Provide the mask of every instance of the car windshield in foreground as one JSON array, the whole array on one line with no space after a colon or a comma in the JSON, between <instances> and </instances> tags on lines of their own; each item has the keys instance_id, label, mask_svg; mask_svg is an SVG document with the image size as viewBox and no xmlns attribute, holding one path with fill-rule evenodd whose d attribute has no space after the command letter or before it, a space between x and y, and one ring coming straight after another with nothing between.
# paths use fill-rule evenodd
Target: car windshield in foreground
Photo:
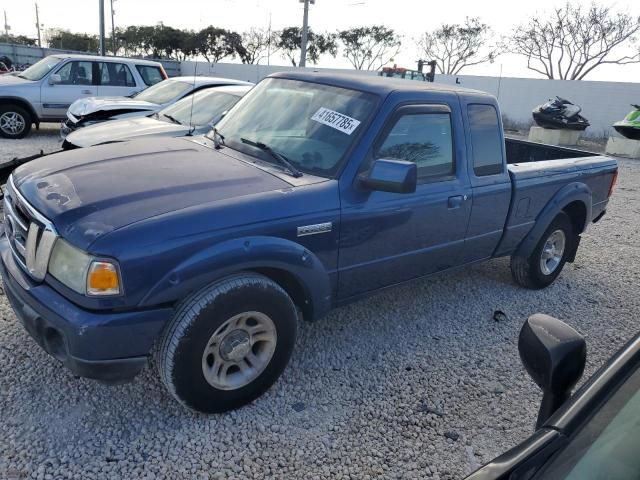
<instances>
[{"instance_id":1,"label":"car windshield in foreground","mask_svg":"<svg viewBox=\"0 0 640 480\"><path fill-rule=\"evenodd\" d=\"M36 81L42 79L46 75L57 65L64 59L56 57L50 56L39 61L16 76L29 80Z\"/></svg>"},{"instance_id":2,"label":"car windshield in foreground","mask_svg":"<svg viewBox=\"0 0 640 480\"><path fill-rule=\"evenodd\" d=\"M268 78L259 84L237 104L217 126L217 130L227 146L274 164L272 150L281 155L297 169L316 175L330 177L335 175L345 154L373 112L376 104L376 97L370 94L336 87L288 79ZM269 150L254 147L251 143L269 146ZM211 131L208 138L213 138Z\"/></svg>"},{"instance_id":3,"label":"car windshield in foreground","mask_svg":"<svg viewBox=\"0 0 640 480\"><path fill-rule=\"evenodd\" d=\"M193 88L192 84L177 80L168 79L154 85L142 91L133 97L137 100L146 101L151 103L160 104L164 104L181 97Z\"/></svg>"},{"instance_id":4,"label":"car windshield in foreground","mask_svg":"<svg viewBox=\"0 0 640 480\"><path fill-rule=\"evenodd\" d=\"M217 91L213 88L197 92L167 107L160 112L160 116L170 117L176 120L183 125L200 126L205 126L213 123L219 119L224 111L228 109L239 100L238 96L227 93Z\"/></svg>"},{"instance_id":5,"label":"car windshield in foreground","mask_svg":"<svg viewBox=\"0 0 640 480\"><path fill-rule=\"evenodd\" d=\"M637 452L640 440L640 369L637 370L610 396L600 410L594 413L584 426L572 439L565 448L559 451L554 459L534 478L548 480L623 480L640 478L640 457Z\"/></svg>"}]
</instances>

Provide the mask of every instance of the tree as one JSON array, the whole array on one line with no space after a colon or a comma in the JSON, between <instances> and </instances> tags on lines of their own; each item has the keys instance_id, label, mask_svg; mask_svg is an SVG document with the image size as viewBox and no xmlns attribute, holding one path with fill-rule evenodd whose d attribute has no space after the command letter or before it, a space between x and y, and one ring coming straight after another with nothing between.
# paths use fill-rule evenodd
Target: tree
<instances>
[{"instance_id":1,"label":"tree","mask_svg":"<svg viewBox=\"0 0 640 480\"><path fill-rule=\"evenodd\" d=\"M336 35L330 33L320 34L316 34L310 29L308 29L307 54L307 60L315 64L317 64L321 54L330 53L334 58L337 54ZM277 47L291 62L294 67L298 65L302 40L301 28L297 27L288 27L279 32L277 38Z\"/></svg>"},{"instance_id":2,"label":"tree","mask_svg":"<svg viewBox=\"0 0 640 480\"><path fill-rule=\"evenodd\" d=\"M278 38L276 32L261 29L251 28L250 30L242 34L242 44L246 52L245 56L242 59L244 63L253 64L257 64L268 55L269 51L273 54L277 49Z\"/></svg>"},{"instance_id":3,"label":"tree","mask_svg":"<svg viewBox=\"0 0 640 480\"><path fill-rule=\"evenodd\" d=\"M84 52L97 52L99 45L99 41L97 36L84 33L73 33L67 30L57 29L52 29L47 32L49 48L69 50Z\"/></svg>"},{"instance_id":4,"label":"tree","mask_svg":"<svg viewBox=\"0 0 640 480\"><path fill-rule=\"evenodd\" d=\"M36 46L36 40L28 37L24 35L9 35L8 42L10 44L22 45L31 46ZM2 36L2 40L4 41L6 37Z\"/></svg>"},{"instance_id":5,"label":"tree","mask_svg":"<svg viewBox=\"0 0 640 480\"><path fill-rule=\"evenodd\" d=\"M436 61L436 67L441 74L457 75L463 68L491 61L500 53L497 48L488 46L491 30L489 26L483 23L477 18L466 18L464 24L444 24L432 33L427 32L418 40L417 45L426 61Z\"/></svg>"},{"instance_id":6,"label":"tree","mask_svg":"<svg viewBox=\"0 0 640 480\"><path fill-rule=\"evenodd\" d=\"M621 65L640 62L640 51L628 49L635 43L635 36L640 30L640 17L636 18L624 13L613 13L609 7L593 4L586 9L578 3L574 4L567 3L565 6L558 8L546 19L535 17L515 30L510 39L511 52L526 56L528 68L551 79L581 80L599 66L607 64Z\"/></svg>"},{"instance_id":7,"label":"tree","mask_svg":"<svg viewBox=\"0 0 640 480\"><path fill-rule=\"evenodd\" d=\"M197 33L197 47L198 53L202 54L208 62L217 63L224 58L229 56L233 58L238 54L242 59L246 55L246 51L242 43L242 39L241 35L235 32L220 28L209 26Z\"/></svg>"},{"instance_id":8,"label":"tree","mask_svg":"<svg viewBox=\"0 0 640 480\"><path fill-rule=\"evenodd\" d=\"M380 25L373 25L375 26L354 28L338 32L338 37L341 41L344 47L344 51L343 56L348 59L355 69L360 70L377 70L390 61L399 52L401 44L401 40L400 36L396 34L394 30Z\"/></svg>"}]
</instances>

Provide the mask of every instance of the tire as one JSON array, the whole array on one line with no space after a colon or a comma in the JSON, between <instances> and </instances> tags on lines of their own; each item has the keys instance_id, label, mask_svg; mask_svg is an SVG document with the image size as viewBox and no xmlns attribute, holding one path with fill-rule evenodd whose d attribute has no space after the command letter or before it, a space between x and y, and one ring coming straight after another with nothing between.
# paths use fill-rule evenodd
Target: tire
<instances>
[{"instance_id":1,"label":"tire","mask_svg":"<svg viewBox=\"0 0 640 480\"><path fill-rule=\"evenodd\" d=\"M511 257L511 271L514 281L525 288L534 289L542 289L554 282L562 270L576 240L571 221L568 215L563 212L556 216L544 233L529 258L515 255ZM560 238L564 238L561 256L558 248L550 249L548 242L558 245ZM543 254L550 257L543 262Z\"/></svg>"},{"instance_id":2,"label":"tire","mask_svg":"<svg viewBox=\"0 0 640 480\"><path fill-rule=\"evenodd\" d=\"M15 105L2 105L0 108L0 136L4 138L13 139L20 139L26 137L30 132L32 127L33 119L30 113L22 107Z\"/></svg>"},{"instance_id":3,"label":"tire","mask_svg":"<svg viewBox=\"0 0 640 480\"><path fill-rule=\"evenodd\" d=\"M238 408L256 399L273 385L287 365L294 347L297 329L297 311L290 297L279 285L262 275L248 273L233 276L206 287L182 302L166 331L156 354L156 361L161 379L174 398L190 409L205 413L218 413Z\"/></svg>"}]
</instances>

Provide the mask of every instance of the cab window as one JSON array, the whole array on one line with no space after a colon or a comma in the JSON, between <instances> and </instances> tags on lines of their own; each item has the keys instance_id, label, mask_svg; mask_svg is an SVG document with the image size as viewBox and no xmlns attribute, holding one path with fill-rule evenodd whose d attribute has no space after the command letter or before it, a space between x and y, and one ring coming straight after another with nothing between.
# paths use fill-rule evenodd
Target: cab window
<instances>
[{"instance_id":1,"label":"cab window","mask_svg":"<svg viewBox=\"0 0 640 480\"><path fill-rule=\"evenodd\" d=\"M430 181L454 174L455 168L453 154L453 145L450 113L409 113L399 117L379 147L375 150L374 159L391 159L408 161L416 164L419 180Z\"/></svg>"},{"instance_id":2,"label":"cab window","mask_svg":"<svg viewBox=\"0 0 640 480\"><path fill-rule=\"evenodd\" d=\"M469 128L470 132L473 160L473 170L475 175L479 177L483 176L501 174L504 170L502 150L503 138L497 112L493 105L479 104L469 104L468 108Z\"/></svg>"}]
</instances>

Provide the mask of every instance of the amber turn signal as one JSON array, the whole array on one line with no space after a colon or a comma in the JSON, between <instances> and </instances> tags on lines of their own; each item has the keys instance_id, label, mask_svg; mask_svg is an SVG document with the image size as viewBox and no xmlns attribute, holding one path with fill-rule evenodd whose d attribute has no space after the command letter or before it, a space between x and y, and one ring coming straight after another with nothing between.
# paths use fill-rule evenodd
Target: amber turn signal
<instances>
[{"instance_id":1,"label":"amber turn signal","mask_svg":"<svg viewBox=\"0 0 640 480\"><path fill-rule=\"evenodd\" d=\"M114 295L120 293L120 281L118 271L115 265L109 262L95 261L90 266L87 277L87 293L90 295Z\"/></svg>"}]
</instances>

